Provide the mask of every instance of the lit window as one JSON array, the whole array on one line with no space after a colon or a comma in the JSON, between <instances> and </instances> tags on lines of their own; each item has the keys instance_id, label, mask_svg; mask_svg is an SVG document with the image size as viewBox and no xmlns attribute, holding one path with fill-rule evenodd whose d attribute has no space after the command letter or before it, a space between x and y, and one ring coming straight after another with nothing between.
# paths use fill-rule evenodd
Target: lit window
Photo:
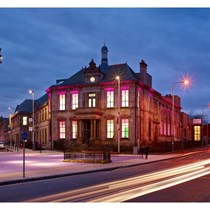
<instances>
[{"instance_id":1,"label":"lit window","mask_svg":"<svg viewBox=\"0 0 210 210\"><path fill-rule=\"evenodd\" d=\"M114 107L114 91L107 91L107 108L111 108Z\"/></svg>"},{"instance_id":2,"label":"lit window","mask_svg":"<svg viewBox=\"0 0 210 210\"><path fill-rule=\"evenodd\" d=\"M137 107L139 110L140 106L140 91L138 91L137 98Z\"/></svg>"},{"instance_id":3,"label":"lit window","mask_svg":"<svg viewBox=\"0 0 210 210\"><path fill-rule=\"evenodd\" d=\"M127 119L122 119L122 138L128 138L129 136L129 120Z\"/></svg>"},{"instance_id":4,"label":"lit window","mask_svg":"<svg viewBox=\"0 0 210 210\"><path fill-rule=\"evenodd\" d=\"M72 109L74 110L78 108L78 93L73 93L72 96Z\"/></svg>"},{"instance_id":5,"label":"lit window","mask_svg":"<svg viewBox=\"0 0 210 210\"><path fill-rule=\"evenodd\" d=\"M89 93L88 98L88 103L89 107L95 107L96 105L96 94L94 93Z\"/></svg>"},{"instance_id":6,"label":"lit window","mask_svg":"<svg viewBox=\"0 0 210 210\"><path fill-rule=\"evenodd\" d=\"M114 120L107 120L107 138L113 138L114 136Z\"/></svg>"},{"instance_id":7,"label":"lit window","mask_svg":"<svg viewBox=\"0 0 210 210\"><path fill-rule=\"evenodd\" d=\"M65 94L60 94L59 97L59 110L65 110Z\"/></svg>"},{"instance_id":8,"label":"lit window","mask_svg":"<svg viewBox=\"0 0 210 210\"><path fill-rule=\"evenodd\" d=\"M122 107L128 107L129 101L129 90L122 90Z\"/></svg>"},{"instance_id":9,"label":"lit window","mask_svg":"<svg viewBox=\"0 0 210 210\"><path fill-rule=\"evenodd\" d=\"M75 139L77 138L77 121L72 121L72 138Z\"/></svg>"},{"instance_id":10,"label":"lit window","mask_svg":"<svg viewBox=\"0 0 210 210\"><path fill-rule=\"evenodd\" d=\"M25 116L24 115L22 123L23 125L27 125L27 117Z\"/></svg>"},{"instance_id":11,"label":"lit window","mask_svg":"<svg viewBox=\"0 0 210 210\"><path fill-rule=\"evenodd\" d=\"M61 139L65 139L65 129L66 131L65 125L65 121L59 121L59 138Z\"/></svg>"},{"instance_id":12,"label":"lit window","mask_svg":"<svg viewBox=\"0 0 210 210\"><path fill-rule=\"evenodd\" d=\"M199 126L194 126L194 140L196 141L200 141L201 139L201 134L200 136L201 132L201 127Z\"/></svg>"}]
</instances>

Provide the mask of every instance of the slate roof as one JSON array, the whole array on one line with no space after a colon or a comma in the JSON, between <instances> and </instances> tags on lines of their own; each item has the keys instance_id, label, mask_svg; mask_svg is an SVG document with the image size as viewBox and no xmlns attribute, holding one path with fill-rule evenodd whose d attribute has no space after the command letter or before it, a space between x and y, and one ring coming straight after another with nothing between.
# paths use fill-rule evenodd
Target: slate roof
<instances>
[{"instance_id":1,"label":"slate roof","mask_svg":"<svg viewBox=\"0 0 210 210\"><path fill-rule=\"evenodd\" d=\"M117 75L119 75L122 81L123 80L139 80L139 79L136 74L127 64L128 63L123 63L125 64L121 64L111 65L109 66L107 72L106 71L105 76L102 81L103 82L110 82L114 81Z\"/></svg>"},{"instance_id":2,"label":"slate roof","mask_svg":"<svg viewBox=\"0 0 210 210\"><path fill-rule=\"evenodd\" d=\"M15 110L15 112L31 113L32 111L32 100L31 99L28 99L24 100L19 106L18 104Z\"/></svg>"},{"instance_id":3,"label":"slate roof","mask_svg":"<svg viewBox=\"0 0 210 210\"><path fill-rule=\"evenodd\" d=\"M139 74L134 72L128 65L127 63L123 63L123 64L110 65L106 71L102 71L104 75L103 79L99 82L112 82L114 81L116 76L119 75L120 75L121 79L124 80L139 80ZM50 86L52 87L59 86L78 85L86 84L85 81L85 68L83 68L75 74L67 79L61 83L56 85Z\"/></svg>"},{"instance_id":4,"label":"slate roof","mask_svg":"<svg viewBox=\"0 0 210 210\"><path fill-rule=\"evenodd\" d=\"M22 113L30 113L28 114L32 113L32 99L28 99L24 100L19 106L18 104L15 110L15 112ZM41 97L40 98L35 100L34 103L35 109L41 106L47 102L48 100L48 95L47 93Z\"/></svg>"},{"instance_id":5,"label":"slate roof","mask_svg":"<svg viewBox=\"0 0 210 210\"><path fill-rule=\"evenodd\" d=\"M39 98L40 99L35 100L35 108L37 108L43 105L48 102L48 95L46 92L46 94Z\"/></svg>"}]
</instances>

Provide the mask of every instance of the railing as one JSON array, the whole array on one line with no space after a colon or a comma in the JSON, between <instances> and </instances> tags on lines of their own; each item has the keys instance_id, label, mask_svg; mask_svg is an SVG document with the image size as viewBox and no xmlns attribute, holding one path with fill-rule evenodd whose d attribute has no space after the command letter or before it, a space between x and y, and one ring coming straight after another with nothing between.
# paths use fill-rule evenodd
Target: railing
<instances>
[{"instance_id":1,"label":"railing","mask_svg":"<svg viewBox=\"0 0 210 210\"><path fill-rule=\"evenodd\" d=\"M111 153L106 151L107 152L101 151L89 151L73 152L73 151L71 152L67 151L69 152L64 152L64 161L67 162L77 162L94 163L110 163L111 161Z\"/></svg>"}]
</instances>

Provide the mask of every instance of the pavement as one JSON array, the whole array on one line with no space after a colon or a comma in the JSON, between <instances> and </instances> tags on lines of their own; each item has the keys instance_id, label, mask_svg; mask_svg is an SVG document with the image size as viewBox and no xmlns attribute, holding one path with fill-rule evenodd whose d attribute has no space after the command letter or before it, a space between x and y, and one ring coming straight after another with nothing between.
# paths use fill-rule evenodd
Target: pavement
<instances>
[{"instance_id":1,"label":"pavement","mask_svg":"<svg viewBox=\"0 0 210 210\"><path fill-rule=\"evenodd\" d=\"M149 154L147 159L143 158L139 155L131 154L112 154L111 157L112 162L110 163L98 164L100 163L86 163L64 162L63 159L63 152L58 151L44 150L42 152L25 149L25 168L23 162L23 154L22 150L16 151L10 151L0 152L0 185L5 185L17 183L48 179L52 178L68 176L80 174L110 170L138 165L151 163L179 157L193 153L191 151L180 152L175 153L161 154Z\"/></svg>"}]
</instances>

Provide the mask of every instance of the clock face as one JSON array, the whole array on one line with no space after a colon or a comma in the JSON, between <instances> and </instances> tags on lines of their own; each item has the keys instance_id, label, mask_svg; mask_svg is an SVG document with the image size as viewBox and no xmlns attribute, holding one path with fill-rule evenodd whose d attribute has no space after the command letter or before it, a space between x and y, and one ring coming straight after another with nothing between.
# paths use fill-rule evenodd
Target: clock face
<instances>
[{"instance_id":1,"label":"clock face","mask_svg":"<svg viewBox=\"0 0 210 210\"><path fill-rule=\"evenodd\" d=\"M90 82L95 82L95 77L90 77Z\"/></svg>"}]
</instances>

